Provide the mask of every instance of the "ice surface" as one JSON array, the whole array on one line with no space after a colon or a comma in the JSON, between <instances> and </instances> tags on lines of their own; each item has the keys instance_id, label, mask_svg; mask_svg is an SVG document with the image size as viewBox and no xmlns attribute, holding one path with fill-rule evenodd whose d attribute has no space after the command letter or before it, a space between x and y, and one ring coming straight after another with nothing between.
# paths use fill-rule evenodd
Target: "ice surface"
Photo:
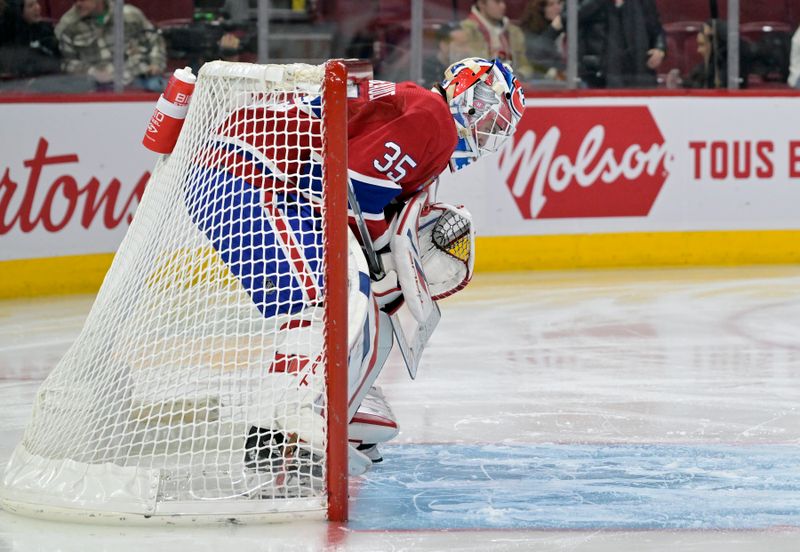
<instances>
[{"instance_id":1,"label":"ice surface","mask_svg":"<svg viewBox=\"0 0 800 552\"><path fill-rule=\"evenodd\" d=\"M303 523L262 527L138 528L67 525L32 520L0 512L0 551L128 552L146 549L200 552L222 550L558 550L769 551L797 550L800 539L800 382L800 267L622 270L479 275L465 291L442 302L443 319L426 352L416 381L410 381L399 357L394 355L380 380L403 430L394 443L385 447L385 462L352 483L350 524ZM93 298L78 297L0 302L0 464L5 464L29 417L36 387L79 331Z\"/></svg>"}]
</instances>

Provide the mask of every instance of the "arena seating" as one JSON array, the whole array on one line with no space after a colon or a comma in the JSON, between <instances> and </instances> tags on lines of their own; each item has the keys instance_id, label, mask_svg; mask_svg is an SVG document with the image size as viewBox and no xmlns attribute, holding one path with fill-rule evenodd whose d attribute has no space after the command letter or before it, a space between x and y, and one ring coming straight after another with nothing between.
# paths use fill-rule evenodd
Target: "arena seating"
<instances>
[{"instance_id":1,"label":"arena seating","mask_svg":"<svg viewBox=\"0 0 800 552\"><path fill-rule=\"evenodd\" d=\"M359 33L374 41L376 47L375 61L379 61L392 51L403 48L410 30L411 4L408 0L373 0L367 3L362 0L318 0L310 18L328 26L346 46ZM788 51L791 35L800 22L800 3L796 0L772 0L768 2L740 1L741 35L756 56L749 68L755 75L755 82L779 82L784 80L788 65ZM668 55L660 71L663 75L674 68L684 75L700 61L696 36L702 25L710 16L709 3L701 0L656 0L667 37ZM192 24L196 3L192 0L128 0L134 5L142 9L149 19L167 32ZM427 26L465 17L474 0L424 0L424 18ZM40 0L45 15L56 22L75 0ZM528 0L506 0L508 17L519 21ZM720 17L727 18L727 1L719 1ZM332 36L328 40L327 50L331 51Z\"/></svg>"},{"instance_id":2,"label":"arena seating","mask_svg":"<svg viewBox=\"0 0 800 552\"><path fill-rule=\"evenodd\" d=\"M697 50L697 35L702 29L702 21L677 21L664 24L667 41L667 47L668 55L665 59L660 69L660 73L666 73L673 69L678 69L682 76L688 74L694 66L703 60Z\"/></svg>"},{"instance_id":3,"label":"arena seating","mask_svg":"<svg viewBox=\"0 0 800 552\"><path fill-rule=\"evenodd\" d=\"M749 65L749 70L752 79L759 79L752 84L760 86L780 84L784 84L788 76L789 58L791 43L791 37L794 30L789 24L778 21L761 21L741 24L741 37L749 43L751 50Z\"/></svg>"},{"instance_id":4,"label":"arena seating","mask_svg":"<svg viewBox=\"0 0 800 552\"><path fill-rule=\"evenodd\" d=\"M788 59L791 36L800 21L800 4L793 0L772 0L768 2L740 2L740 32L750 59L746 60L747 70L750 74L748 80L752 86L783 86L788 72ZM667 37L668 55L660 71L663 74L676 67L683 76L702 60L697 51L696 35L703 22L710 18L709 2L694 0L656 0ZM727 2L719 1L720 18L727 18Z\"/></svg>"}]
</instances>

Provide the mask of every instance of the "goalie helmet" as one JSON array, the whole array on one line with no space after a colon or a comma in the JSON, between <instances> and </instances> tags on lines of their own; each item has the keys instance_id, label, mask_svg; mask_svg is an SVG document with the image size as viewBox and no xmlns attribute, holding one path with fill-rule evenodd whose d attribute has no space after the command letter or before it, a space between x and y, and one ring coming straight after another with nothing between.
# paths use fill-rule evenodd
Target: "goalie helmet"
<instances>
[{"instance_id":1,"label":"goalie helmet","mask_svg":"<svg viewBox=\"0 0 800 552\"><path fill-rule=\"evenodd\" d=\"M520 84L509 67L497 59L467 58L451 65L445 72L444 79L440 85L454 119L458 133L459 141L450 163L451 170L456 171L471 163L482 155L497 151L514 131L521 117L525 107L524 93Z\"/></svg>"}]
</instances>

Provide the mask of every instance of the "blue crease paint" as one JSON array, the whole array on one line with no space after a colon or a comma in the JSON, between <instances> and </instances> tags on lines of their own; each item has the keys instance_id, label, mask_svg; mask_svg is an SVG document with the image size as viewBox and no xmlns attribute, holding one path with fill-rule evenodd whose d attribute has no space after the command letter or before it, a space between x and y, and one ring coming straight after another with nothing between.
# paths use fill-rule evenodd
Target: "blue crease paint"
<instances>
[{"instance_id":1,"label":"blue crease paint","mask_svg":"<svg viewBox=\"0 0 800 552\"><path fill-rule=\"evenodd\" d=\"M363 477L357 495L351 498L351 528L358 530L515 529L761 529L779 526L800 526L800 446L792 445L480 445L441 444L437 445L388 445L383 447L384 461Z\"/></svg>"}]
</instances>

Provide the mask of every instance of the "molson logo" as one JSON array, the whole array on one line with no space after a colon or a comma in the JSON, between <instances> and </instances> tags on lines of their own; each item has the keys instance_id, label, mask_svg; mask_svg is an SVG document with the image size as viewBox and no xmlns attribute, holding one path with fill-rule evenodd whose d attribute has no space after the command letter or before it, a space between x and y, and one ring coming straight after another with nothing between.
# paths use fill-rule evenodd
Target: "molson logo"
<instances>
[{"instance_id":1,"label":"molson logo","mask_svg":"<svg viewBox=\"0 0 800 552\"><path fill-rule=\"evenodd\" d=\"M89 228L98 217L104 228L113 229L123 223L130 223L135 209L141 199L151 173L144 172L132 190L125 195L120 179L112 178L106 186L93 176L82 186L69 172L69 165L80 162L77 154L48 155L48 142L40 137L33 158L24 161L24 166L28 169L27 182L21 188L20 181L13 180L10 169L6 168L0 179L0 237L15 228L27 234L40 227L49 232L58 232L76 219L83 228ZM41 181L42 172L46 168L61 173L45 182Z\"/></svg>"},{"instance_id":2,"label":"molson logo","mask_svg":"<svg viewBox=\"0 0 800 552\"><path fill-rule=\"evenodd\" d=\"M511 141L502 149L498 158L499 169L524 219L645 216L649 213L668 174L665 165L667 153L662 136L647 106L599 107L529 107Z\"/></svg>"}]
</instances>

